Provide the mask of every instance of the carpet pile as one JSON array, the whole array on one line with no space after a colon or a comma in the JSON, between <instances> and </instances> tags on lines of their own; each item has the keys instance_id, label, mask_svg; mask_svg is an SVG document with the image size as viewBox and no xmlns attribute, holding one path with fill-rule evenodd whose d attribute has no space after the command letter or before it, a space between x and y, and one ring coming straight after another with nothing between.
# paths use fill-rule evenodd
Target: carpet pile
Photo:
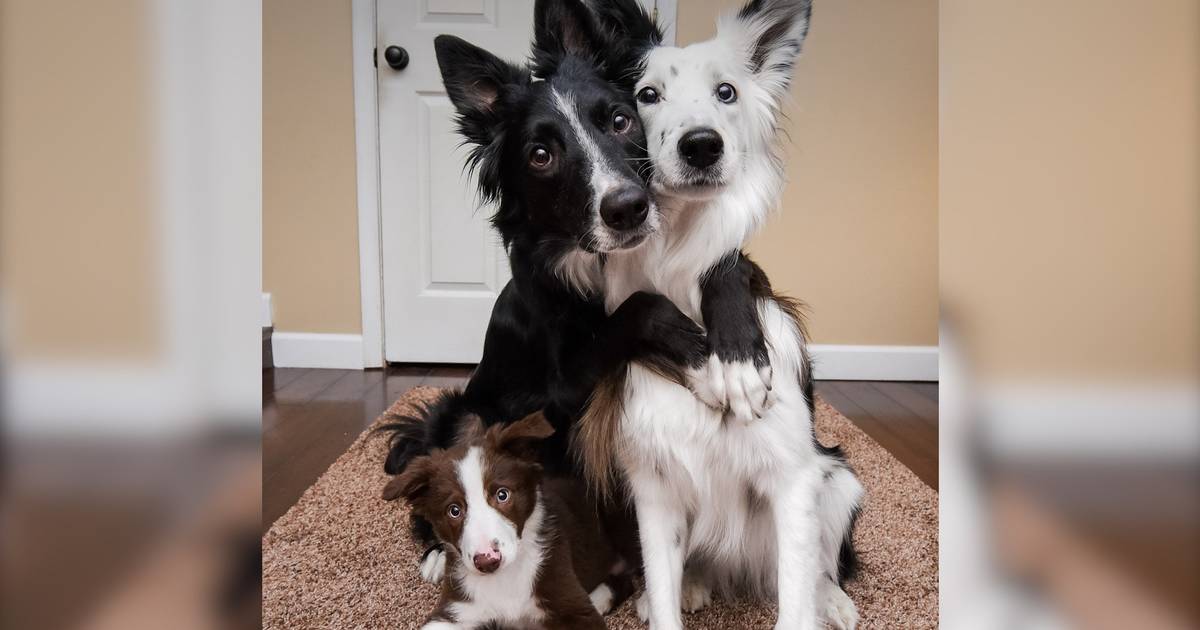
<instances>
[{"instance_id":1,"label":"carpet pile","mask_svg":"<svg viewBox=\"0 0 1200 630\"><path fill-rule=\"evenodd\" d=\"M421 552L409 536L407 507L383 501L379 494L388 477L381 470L386 448L385 439L367 430L263 536L263 623L265 628L419 628L437 600L437 588L420 580L416 559ZM858 577L847 584L847 591L859 608L861 629L924 629L937 627L938 598L937 493L823 400L818 400L815 424L819 439L826 444L842 444L868 492L854 539L862 562ZM698 630L725 630L772 627L774 607L754 601L718 602L704 610L684 616L686 628ZM608 629L642 629L630 601L606 618ZM397 401L391 410L403 410L437 395L436 388L416 388Z\"/></svg>"}]
</instances>

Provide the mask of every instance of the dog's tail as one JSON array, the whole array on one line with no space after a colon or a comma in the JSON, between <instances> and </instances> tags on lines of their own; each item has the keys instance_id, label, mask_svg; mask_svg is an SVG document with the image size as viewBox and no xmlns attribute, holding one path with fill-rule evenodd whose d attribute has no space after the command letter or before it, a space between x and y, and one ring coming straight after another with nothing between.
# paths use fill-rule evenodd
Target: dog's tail
<instances>
[{"instance_id":1,"label":"dog's tail","mask_svg":"<svg viewBox=\"0 0 1200 630\"><path fill-rule=\"evenodd\" d=\"M573 429L571 437L571 445L584 479L595 497L606 502L614 497L620 475L617 466L618 433L624 409L623 403L628 369L622 369L598 382L589 400L582 416Z\"/></svg>"},{"instance_id":2,"label":"dog's tail","mask_svg":"<svg viewBox=\"0 0 1200 630\"><path fill-rule=\"evenodd\" d=\"M853 545L853 533L860 512L864 489L854 472L845 461L842 451L839 447L825 447L817 443L818 451L826 460L825 480L819 495L818 513L822 534L821 561L826 572L840 584L854 577L858 566L857 554Z\"/></svg>"},{"instance_id":3,"label":"dog's tail","mask_svg":"<svg viewBox=\"0 0 1200 630\"><path fill-rule=\"evenodd\" d=\"M460 420L471 416L467 399L461 390L447 390L431 402L419 407L413 414L388 414L389 422L379 427L374 431L388 434L389 449L384 465L385 472L393 475L400 474L414 458L427 454L433 449L449 447L460 430Z\"/></svg>"}]
</instances>

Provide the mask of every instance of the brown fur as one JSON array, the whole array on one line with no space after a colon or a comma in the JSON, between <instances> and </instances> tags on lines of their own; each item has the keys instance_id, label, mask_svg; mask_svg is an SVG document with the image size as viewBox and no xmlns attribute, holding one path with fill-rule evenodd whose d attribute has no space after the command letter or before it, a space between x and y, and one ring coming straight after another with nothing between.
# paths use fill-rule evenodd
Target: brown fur
<instances>
[{"instance_id":1,"label":"brown fur","mask_svg":"<svg viewBox=\"0 0 1200 630\"><path fill-rule=\"evenodd\" d=\"M580 464L585 478L593 492L603 501L610 500L620 479L620 473L616 465L616 448L621 417L623 413L623 401L628 369L622 369L598 383L572 436L572 449Z\"/></svg>"},{"instance_id":2,"label":"brown fur","mask_svg":"<svg viewBox=\"0 0 1200 630\"><path fill-rule=\"evenodd\" d=\"M392 479L384 488L383 499L406 498L415 512L429 520L454 563L462 560L456 546L465 518L450 518L446 508L456 501L465 512L466 506L455 465L473 445L483 448L483 476L489 504L514 524L522 537L526 523L536 505L537 491L540 486L546 515L540 534L547 541L541 568L532 592L545 616L543 626L547 630L604 629L604 622L589 600L589 592L604 582L614 591L614 607L632 592L632 578L629 573L611 574L612 568L618 564L618 557L600 525L601 518L578 480L559 478L544 479L537 458L538 443L553 433L553 428L539 412L512 424L484 428L478 421L468 422L454 447L414 459L402 474ZM448 607L467 598L448 569L439 603L428 619L453 621ZM501 504L494 495L501 486L509 489L512 498Z\"/></svg>"}]
</instances>

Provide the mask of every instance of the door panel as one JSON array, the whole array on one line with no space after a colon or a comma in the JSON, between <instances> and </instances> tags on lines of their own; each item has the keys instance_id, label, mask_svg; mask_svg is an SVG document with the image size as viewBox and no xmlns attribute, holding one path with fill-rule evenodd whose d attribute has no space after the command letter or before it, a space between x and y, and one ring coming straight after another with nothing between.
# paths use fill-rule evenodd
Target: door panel
<instances>
[{"instance_id":1,"label":"door panel","mask_svg":"<svg viewBox=\"0 0 1200 630\"><path fill-rule=\"evenodd\" d=\"M453 108L443 88L433 48L433 37L445 33L459 36L512 61L524 61L532 38L533 0L380 0L378 4L378 95L379 101L381 216L384 297L385 359L394 362L477 362L481 355L485 330L494 301L510 276L506 256L487 220L492 209L478 203L474 179L463 170L467 151L453 127ZM384 50L391 45L401 46L409 52L409 66L395 71L384 61Z\"/></svg>"}]
</instances>

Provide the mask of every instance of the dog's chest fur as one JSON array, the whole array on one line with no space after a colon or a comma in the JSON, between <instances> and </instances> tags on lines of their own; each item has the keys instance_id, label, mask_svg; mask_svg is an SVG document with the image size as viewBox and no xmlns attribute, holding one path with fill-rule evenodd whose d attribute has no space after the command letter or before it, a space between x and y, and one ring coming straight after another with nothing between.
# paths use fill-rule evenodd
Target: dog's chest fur
<instances>
[{"instance_id":1,"label":"dog's chest fur","mask_svg":"<svg viewBox=\"0 0 1200 630\"><path fill-rule=\"evenodd\" d=\"M603 277L606 308L611 313L635 291L656 292L668 297L681 311L702 325L700 306L702 276L730 252L738 250L758 228L775 202L781 183L777 170L767 160L751 162L740 178L721 194L711 199L693 200L677 197L659 197L658 202L663 215L662 229L651 237L643 246L632 251L610 253L605 261Z\"/></svg>"},{"instance_id":2,"label":"dog's chest fur","mask_svg":"<svg viewBox=\"0 0 1200 630\"><path fill-rule=\"evenodd\" d=\"M459 624L469 627L495 620L501 620L526 626L536 626L545 615L534 595L534 589L547 553L541 530L546 519L544 505L540 501L525 524L531 535L521 543L521 549L515 562L500 573L482 576L460 573L453 576L457 583L457 589L464 599L450 603L446 609Z\"/></svg>"},{"instance_id":3,"label":"dog's chest fur","mask_svg":"<svg viewBox=\"0 0 1200 630\"><path fill-rule=\"evenodd\" d=\"M752 583L771 583L774 537L768 511L762 509L789 475L783 473L809 454L810 417L800 384L802 335L773 300L760 300L758 306L775 376L776 403L766 416L750 424L726 424L720 412L706 407L689 390L639 365L632 365L625 386L625 413L622 420L623 447L617 448L622 467L635 485L642 476L651 474L691 507L693 519L688 543L691 549L703 549L732 572L749 577ZM659 199L664 212L664 229L638 250L611 255L604 270L606 307L612 311L633 292L643 290L665 294L680 310L701 324L701 277L731 251L737 250L766 216L780 184L770 168L744 174L742 181L709 200Z\"/></svg>"}]
</instances>

